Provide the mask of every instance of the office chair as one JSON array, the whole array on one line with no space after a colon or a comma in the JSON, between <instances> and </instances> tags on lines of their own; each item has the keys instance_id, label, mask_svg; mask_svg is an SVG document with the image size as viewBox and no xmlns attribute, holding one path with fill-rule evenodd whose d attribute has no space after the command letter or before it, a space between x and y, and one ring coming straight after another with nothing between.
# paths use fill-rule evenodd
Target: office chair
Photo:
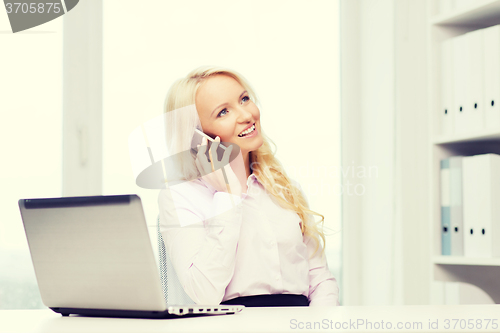
<instances>
[{"instance_id":1,"label":"office chair","mask_svg":"<svg viewBox=\"0 0 500 333\"><path fill-rule=\"evenodd\" d=\"M185 292L178 278L166 249L160 230L160 221L158 216L157 223L158 242L159 252L159 266L161 282L165 301L166 301L167 305L180 305L195 304Z\"/></svg>"}]
</instances>

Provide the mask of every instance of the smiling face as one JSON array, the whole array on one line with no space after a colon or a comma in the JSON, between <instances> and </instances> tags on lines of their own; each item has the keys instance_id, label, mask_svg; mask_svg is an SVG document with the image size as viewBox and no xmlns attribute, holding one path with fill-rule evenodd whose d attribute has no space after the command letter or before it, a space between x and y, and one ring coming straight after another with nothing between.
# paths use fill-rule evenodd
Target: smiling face
<instances>
[{"instance_id":1,"label":"smiling face","mask_svg":"<svg viewBox=\"0 0 500 333\"><path fill-rule=\"evenodd\" d=\"M212 76L205 80L199 88L196 94L196 106L203 130L207 134L213 138L219 136L221 142L229 142L237 144L241 149L243 156L247 156L248 152L257 150L263 143L260 125L260 112L257 106L251 101L247 92L238 81L231 77L226 75L219 74ZM251 128L255 123L255 128L253 132L247 133L245 130ZM242 132L248 135L242 136Z\"/></svg>"}]
</instances>

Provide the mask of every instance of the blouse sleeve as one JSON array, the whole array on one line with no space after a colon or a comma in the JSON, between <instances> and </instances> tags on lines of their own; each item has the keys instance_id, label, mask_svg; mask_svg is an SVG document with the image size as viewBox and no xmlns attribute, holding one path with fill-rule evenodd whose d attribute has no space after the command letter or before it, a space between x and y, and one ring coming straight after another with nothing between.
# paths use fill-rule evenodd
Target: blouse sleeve
<instances>
[{"instance_id":1,"label":"blouse sleeve","mask_svg":"<svg viewBox=\"0 0 500 333\"><path fill-rule=\"evenodd\" d=\"M309 294L310 306L336 306L340 305L339 300L339 288L336 280L329 270L325 256L322 252L322 248L321 245L313 256L316 247L316 243L313 240L306 236L304 236L304 243L306 244L310 258L309 261Z\"/></svg>"},{"instance_id":2,"label":"blouse sleeve","mask_svg":"<svg viewBox=\"0 0 500 333\"><path fill-rule=\"evenodd\" d=\"M212 201L213 217L205 220L196 208L196 198L184 191L178 191L171 187L160 192L158 200L160 211L160 228L167 250L179 279L186 293L195 303L211 305L220 303L224 296L226 288L232 278L234 272L236 252L242 219L242 206L240 197L223 192L216 192L214 196L209 195L204 199ZM191 191L197 189L191 187Z\"/></svg>"},{"instance_id":3,"label":"blouse sleeve","mask_svg":"<svg viewBox=\"0 0 500 333\"><path fill-rule=\"evenodd\" d=\"M339 306L339 288L336 279L330 271L328 267L325 254L321 245L316 249L316 242L311 237L304 235L303 240L306 245L309 259L309 296L310 306ZM301 192L308 204L306 196L298 182L292 181ZM312 214L308 214L309 219L313 220Z\"/></svg>"}]
</instances>

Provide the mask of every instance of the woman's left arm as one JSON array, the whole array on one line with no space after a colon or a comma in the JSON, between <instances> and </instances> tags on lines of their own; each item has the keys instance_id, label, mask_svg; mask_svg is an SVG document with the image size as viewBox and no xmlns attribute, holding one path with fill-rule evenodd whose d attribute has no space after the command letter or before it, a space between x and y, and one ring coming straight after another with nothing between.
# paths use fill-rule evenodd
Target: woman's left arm
<instances>
[{"instance_id":1,"label":"woman's left arm","mask_svg":"<svg viewBox=\"0 0 500 333\"><path fill-rule=\"evenodd\" d=\"M310 306L336 306L340 305L339 300L339 288L336 280L330 271L327 264L326 258L320 245L315 253L316 246L316 242L308 236L304 236L303 238L306 245L309 257L309 294Z\"/></svg>"},{"instance_id":2,"label":"woman's left arm","mask_svg":"<svg viewBox=\"0 0 500 333\"><path fill-rule=\"evenodd\" d=\"M336 280L332 273L329 270L322 246L320 244L316 251L316 242L311 237L304 235L302 240L306 244L309 261L309 296L310 306L336 306L340 305L339 300L339 288ZM302 194L306 202L308 208L310 207L306 196L300 184L296 181L292 179L292 184L298 188ZM308 214L309 220L315 221L312 215Z\"/></svg>"}]
</instances>

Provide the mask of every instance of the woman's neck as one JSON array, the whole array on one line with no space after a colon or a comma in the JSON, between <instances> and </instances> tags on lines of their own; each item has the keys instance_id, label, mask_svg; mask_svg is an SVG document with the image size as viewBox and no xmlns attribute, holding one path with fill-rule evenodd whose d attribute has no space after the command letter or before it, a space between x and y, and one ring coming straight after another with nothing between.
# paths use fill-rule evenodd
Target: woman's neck
<instances>
[{"instance_id":1,"label":"woman's neck","mask_svg":"<svg viewBox=\"0 0 500 333\"><path fill-rule=\"evenodd\" d=\"M242 187L243 193L247 193L247 180L251 173L250 162L250 157L249 153L243 154L243 151L240 150L238 157L237 157L230 162L230 167L234 170L239 181ZM245 173L242 171L245 170Z\"/></svg>"},{"instance_id":2,"label":"woman's neck","mask_svg":"<svg viewBox=\"0 0 500 333\"><path fill-rule=\"evenodd\" d=\"M251 162L251 158L250 156L251 152L249 152L245 154L244 153L243 157L246 173L247 180L251 173L250 162Z\"/></svg>"}]
</instances>

